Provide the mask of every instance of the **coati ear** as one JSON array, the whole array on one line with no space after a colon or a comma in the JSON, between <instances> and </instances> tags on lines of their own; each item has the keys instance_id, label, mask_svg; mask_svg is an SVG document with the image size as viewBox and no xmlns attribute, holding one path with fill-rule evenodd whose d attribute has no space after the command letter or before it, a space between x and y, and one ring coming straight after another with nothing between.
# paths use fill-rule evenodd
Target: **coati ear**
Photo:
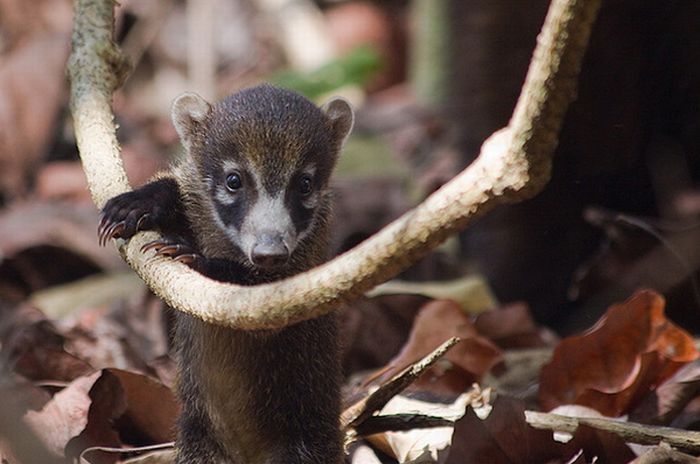
<instances>
[{"instance_id":1,"label":"coati ear","mask_svg":"<svg viewBox=\"0 0 700 464\"><path fill-rule=\"evenodd\" d=\"M326 115L330 121L336 140L338 140L342 143L348 136L354 124L354 113L349 103L344 99L339 97L335 97L324 104L321 109Z\"/></svg>"},{"instance_id":2,"label":"coati ear","mask_svg":"<svg viewBox=\"0 0 700 464\"><path fill-rule=\"evenodd\" d=\"M199 95L191 92L187 92L176 98L172 105L171 115L174 126L183 144L187 149L190 146L193 134L204 122L206 118L211 111L211 105Z\"/></svg>"}]
</instances>

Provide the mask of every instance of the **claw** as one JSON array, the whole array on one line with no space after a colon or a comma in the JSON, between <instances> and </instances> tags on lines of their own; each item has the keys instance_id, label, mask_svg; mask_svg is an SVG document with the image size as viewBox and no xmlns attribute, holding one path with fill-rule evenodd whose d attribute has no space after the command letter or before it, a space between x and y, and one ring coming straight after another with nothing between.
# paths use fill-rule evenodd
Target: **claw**
<instances>
[{"instance_id":1,"label":"claw","mask_svg":"<svg viewBox=\"0 0 700 464\"><path fill-rule=\"evenodd\" d=\"M115 238L122 233L125 227L125 221L121 221L113 224L104 231L104 236L103 245L105 245L107 241L111 238Z\"/></svg>"},{"instance_id":2,"label":"claw","mask_svg":"<svg viewBox=\"0 0 700 464\"><path fill-rule=\"evenodd\" d=\"M139 218L136 225L136 229L137 231L141 230L141 226L142 226L144 221L149 218L150 214L151 213L146 213Z\"/></svg>"},{"instance_id":3,"label":"claw","mask_svg":"<svg viewBox=\"0 0 700 464\"><path fill-rule=\"evenodd\" d=\"M99 216L98 217L98 230L99 230L105 226L103 225L107 222L107 218L104 212L100 212Z\"/></svg>"},{"instance_id":4,"label":"claw","mask_svg":"<svg viewBox=\"0 0 700 464\"><path fill-rule=\"evenodd\" d=\"M160 248L156 249L156 256L166 256L171 257L177 253L182 249L181 245L177 244L168 243L164 243Z\"/></svg>"},{"instance_id":5,"label":"claw","mask_svg":"<svg viewBox=\"0 0 700 464\"><path fill-rule=\"evenodd\" d=\"M100 240L101 238L101 246L105 246L107 242L109 239L109 232L113 225L112 223L107 222L101 231Z\"/></svg>"},{"instance_id":6,"label":"claw","mask_svg":"<svg viewBox=\"0 0 700 464\"><path fill-rule=\"evenodd\" d=\"M167 238L163 238L147 243L141 247L141 252L145 253L150 250L155 250L154 257L167 257L186 265L190 265L196 261L200 256L196 253L191 251L190 245L180 243Z\"/></svg>"},{"instance_id":7,"label":"claw","mask_svg":"<svg viewBox=\"0 0 700 464\"><path fill-rule=\"evenodd\" d=\"M158 251L159 247L164 246L166 243L159 239L160 240L155 240L150 242L146 244L141 247L141 252L144 253L152 249L156 249L156 253Z\"/></svg>"},{"instance_id":8,"label":"claw","mask_svg":"<svg viewBox=\"0 0 700 464\"><path fill-rule=\"evenodd\" d=\"M101 224L98 230L98 238L99 244L100 246L104 246L106 242L105 234L106 230L108 227L108 222L105 221L105 223Z\"/></svg>"},{"instance_id":9,"label":"claw","mask_svg":"<svg viewBox=\"0 0 700 464\"><path fill-rule=\"evenodd\" d=\"M182 263L186 265L190 265L196 261L198 257L198 255L193 253L188 253L190 254L186 254L175 256L174 261Z\"/></svg>"},{"instance_id":10,"label":"claw","mask_svg":"<svg viewBox=\"0 0 700 464\"><path fill-rule=\"evenodd\" d=\"M101 247L104 243L104 233L108 223L106 217L107 216L103 216L100 221L100 222L98 226L98 241Z\"/></svg>"}]
</instances>

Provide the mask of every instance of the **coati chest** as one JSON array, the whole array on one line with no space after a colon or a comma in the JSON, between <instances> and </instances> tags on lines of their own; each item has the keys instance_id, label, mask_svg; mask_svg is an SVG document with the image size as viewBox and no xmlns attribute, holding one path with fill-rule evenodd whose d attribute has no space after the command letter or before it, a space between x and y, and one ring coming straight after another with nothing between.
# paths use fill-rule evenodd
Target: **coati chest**
<instances>
[{"instance_id":1,"label":"coati chest","mask_svg":"<svg viewBox=\"0 0 700 464\"><path fill-rule=\"evenodd\" d=\"M181 96L173 104L173 122L187 153L184 159L169 172L158 175L152 182L134 191L115 197L106 204L99 232L102 242L110 237L131 238L138 230L159 229L165 237L145 247L183 262L214 279L245 284L268 282L301 272L320 263L325 258L328 222L331 210L328 182L342 144L352 126L353 114L346 101L336 99L319 108L297 94L267 85L241 91L212 106L194 93ZM342 458L338 426L340 373L334 316L327 316L273 332L248 332L215 327L186 315L178 314L175 337L180 367L179 393L184 408L179 427L178 462L275 463L336 463Z\"/></svg>"}]
</instances>

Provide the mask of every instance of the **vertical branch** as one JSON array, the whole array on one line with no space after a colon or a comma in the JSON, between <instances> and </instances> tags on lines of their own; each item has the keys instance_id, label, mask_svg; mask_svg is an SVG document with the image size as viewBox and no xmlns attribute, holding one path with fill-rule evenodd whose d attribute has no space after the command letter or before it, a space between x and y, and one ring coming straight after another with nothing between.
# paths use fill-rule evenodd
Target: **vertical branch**
<instances>
[{"instance_id":1,"label":"vertical branch","mask_svg":"<svg viewBox=\"0 0 700 464\"><path fill-rule=\"evenodd\" d=\"M72 87L70 103L77 143L93 200L98 207L102 207L110 197L131 190L123 166L111 106L112 93L124 82L129 70L129 64L113 40L114 10L114 2L101 0L74 0L74 28L72 38L72 49L67 68Z\"/></svg>"},{"instance_id":2,"label":"vertical branch","mask_svg":"<svg viewBox=\"0 0 700 464\"><path fill-rule=\"evenodd\" d=\"M580 69L594 23L601 5L601 0L554 0L551 4L536 46L523 89L509 124L512 139L510 153L513 157L521 159L524 174L521 182L517 182L514 187L522 186L524 190L519 195L533 196L542 189L532 187L545 185L549 180L553 153L558 145L558 137L569 105L576 97Z\"/></svg>"}]
</instances>

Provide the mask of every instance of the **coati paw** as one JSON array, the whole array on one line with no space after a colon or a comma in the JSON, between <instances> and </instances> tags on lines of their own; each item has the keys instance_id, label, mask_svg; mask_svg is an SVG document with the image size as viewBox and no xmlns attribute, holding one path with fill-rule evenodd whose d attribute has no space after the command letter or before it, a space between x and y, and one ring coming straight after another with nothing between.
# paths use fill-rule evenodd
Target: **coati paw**
<instances>
[{"instance_id":1,"label":"coati paw","mask_svg":"<svg viewBox=\"0 0 700 464\"><path fill-rule=\"evenodd\" d=\"M136 190L119 195L109 200L103 208L98 229L99 242L102 246L111 238L129 239L139 231L168 227L172 224L182 222L180 216L179 191L176 181L171 178L162 178L149 183Z\"/></svg>"},{"instance_id":2,"label":"coati paw","mask_svg":"<svg viewBox=\"0 0 700 464\"><path fill-rule=\"evenodd\" d=\"M155 225L153 219L158 216L160 207L151 200L144 198L139 191L131 191L113 198L108 201L102 211L101 218L98 228L98 236L100 245L104 246L109 239L114 238L121 238L126 239L130 238L139 231L153 229Z\"/></svg>"},{"instance_id":3,"label":"coati paw","mask_svg":"<svg viewBox=\"0 0 700 464\"><path fill-rule=\"evenodd\" d=\"M204 259L202 255L198 253L195 249L184 240L179 238L165 236L160 239L149 242L141 248L142 253L151 250L155 250L155 256L165 256L194 268L201 264Z\"/></svg>"}]
</instances>

